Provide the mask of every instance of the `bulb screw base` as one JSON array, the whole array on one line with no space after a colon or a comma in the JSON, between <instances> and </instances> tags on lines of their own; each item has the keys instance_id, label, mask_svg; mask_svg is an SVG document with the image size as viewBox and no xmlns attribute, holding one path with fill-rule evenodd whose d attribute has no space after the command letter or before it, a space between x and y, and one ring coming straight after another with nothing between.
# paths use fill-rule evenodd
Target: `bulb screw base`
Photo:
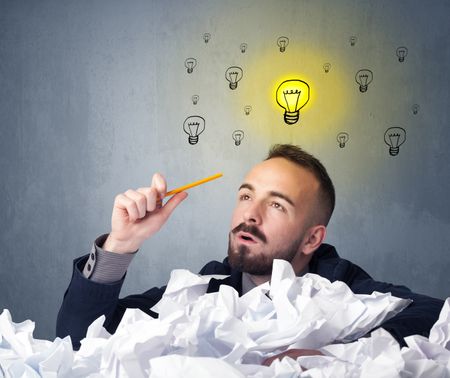
<instances>
[{"instance_id":1,"label":"bulb screw base","mask_svg":"<svg viewBox=\"0 0 450 378\"><path fill-rule=\"evenodd\" d=\"M367 91L368 87L368 85L360 85L359 89L361 93L362 92L363 93Z\"/></svg>"},{"instance_id":2,"label":"bulb screw base","mask_svg":"<svg viewBox=\"0 0 450 378\"><path fill-rule=\"evenodd\" d=\"M389 149L389 153L391 156L395 156L398 155L399 151L399 147L390 147Z\"/></svg>"},{"instance_id":3,"label":"bulb screw base","mask_svg":"<svg viewBox=\"0 0 450 378\"><path fill-rule=\"evenodd\" d=\"M290 112L286 111L284 114L284 122L287 124L291 125L297 123L299 119L299 111L294 112Z\"/></svg>"},{"instance_id":4,"label":"bulb screw base","mask_svg":"<svg viewBox=\"0 0 450 378\"><path fill-rule=\"evenodd\" d=\"M197 143L199 139L199 137L197 136L190 136L189 135L188 140L191 145L197 144Z\"/></svg>"},{"instance_id":5,"label":"bulb screw base","mask_svg":"<svg viewBox=\"0 0 450 378\"><path fill-rule=\"evenodd\" d=\"M238 83L236 82L230 82L229 84L229 88L233 90L237 88Z\"/></svg>"}]
</instances>

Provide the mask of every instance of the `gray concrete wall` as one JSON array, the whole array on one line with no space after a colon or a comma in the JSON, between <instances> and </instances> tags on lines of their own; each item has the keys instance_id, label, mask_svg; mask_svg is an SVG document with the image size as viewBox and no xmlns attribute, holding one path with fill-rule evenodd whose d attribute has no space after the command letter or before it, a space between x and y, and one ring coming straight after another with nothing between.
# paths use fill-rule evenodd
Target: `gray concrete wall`
<instances>
[{"instance_id":1,"label":"gray concrete wall","mask_svg":"<svg viewBox=\"0 0 450 378\"><path fill-rule=\"evenodd\" d=\"M113 198L117 193L148 184L154 171L165 173L172 188L222 170L222 180L194 189L161 233L145 244L129 271L123 294L141 291L165 283L172 268L186 268L196 271L207 261L225 257L229 220L239 182L251 165L262 159L271 144L278 142L296 143L318 156L327 167L337 187L337 205L326 241L336 246L341 255L361 265L377 279L404 284L419 292L443 298L449 296L450 193L450 129L449 124L450 4L447 0L417 1L198 0L144 1L0 1L0 308L10 308L15 322L30 318L36 322L36 337L53 339L57 311L70 278L72 259L89 251L95 237L108 231ZM296 125L288 126L283 122L283 110L275 103L274 90L283 79L300 76L311 85L311 99ZM185 117L197 114L206 118L206 127L197 145L190 145L182 128ZM397 156L391 156L383 138L385 131L394 125L406 129L406 140ZM229 90L224 71L235 64L243 68L244 75L236 90ZM366 93L360 93L354 77L360 68L369 68L375 76ZM235 146L230 134L237 128L246 133L240 146ZM335 137L343 130L351 136L344 149L339 147ZM275 43L279 36L288 36L291 41L283 54ZM183 62L190 56L199 61L192 74L188 74ZM397 61L396 48L407 45L409 52L404 62ZM195 106L190 97L196 93L201 98ZM245 105L253 106L250 115L243 114ZM418 115L412 112L412 104L420 104ZM325 74L322 64L331 63L331 70ZM249 46L244 54L239 49L243 41ZM350 46L349 37L358 36L355 46ZM204 43L203 33L211 33L209 43Z\"/></svg>"}]
</instances>

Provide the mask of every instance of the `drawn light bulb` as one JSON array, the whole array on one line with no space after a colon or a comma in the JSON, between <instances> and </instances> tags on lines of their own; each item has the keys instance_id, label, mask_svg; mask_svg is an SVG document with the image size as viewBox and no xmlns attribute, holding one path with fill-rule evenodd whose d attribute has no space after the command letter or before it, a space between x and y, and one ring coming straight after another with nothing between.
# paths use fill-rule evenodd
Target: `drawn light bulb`
<instances>
[{"instance_id":1,"label":"drawn light bulb","mask_svg":"<svg viewBox=\"0 0 450 378\"><path fill-rule=\"evenodd\" d=\"M241 53L245 53L247 49L248 46L247 43L242 43L240 46Z\"/></svg>"},{"instance_id":2,"label":"drawn light bulb","mask_svg":"<svg viewBox=\"0 0 450 378\"><path fill-rule=\"evenodd\" d=\"M295 124L299 118L299 110L304 107L309 100L310 96L310 86L305 82L298 79L285 80L280 84L276 92L276 101L281 107L285 109L284 118L284 122L287 124Z\"/></svg>"},{"instance_id":3,"label":"drawn light bulb","mask_svg":"<svg viewBox=\"0 0 450 378\"><path fill-rule=\"evenodd\" d=\"M359 87L359 91L363 93L367 91L368 87L368 85L372 82L373 78L373 72L367 69L360 69L356 74L355 78L356 82L360 85Z\"/></svg>"},{"instance_id":4,"label":"drawn light bulb","mask_svg":"<svg viewBox=\"0 0 450 378\"><path fill-rule=\"evenodd\" d=\"M398 58L399 62L404 62L405 58L406 57L408 53L408 49L407 48L402 46L403 47L398 47L396 51L396 54Z\"/></svg>"},{"instance_id":5,"label":"drawn light bulb","mask_svg":"<svg viewBox=\"0 0 450 378\"><path fill-rule=\"evenodd\" d=\"M242 140L243 140L244 136L244 132L241 130L236 130L232 133L232 137L235 142L235 145L238 146L240 145Z\"/></svg>"},{"instance_id":6,"label":"drawn light bulb","mask_svg":"<svg viewBox=\"0 0 450 378\"><path fill-rule=\"evenodd\" d=\"M277 44L279 47L280 52L284 52L289 43L289 38L282 36L277 39Z\"/></svg>"},{"instance_id":7,"label":"drawn light bulb","mask_svg":"<svg viewBox=\"0 0 450 378\"><path fill-rule=\"evenodd\" d=\"M389 146L389 154L392 156L396 156L399 152L399 147L405 142L406 138L406 130L400 127L392 127L387 129L384 135L384 139L385 143Z\"/></svg>"},{"instance_id":8,"label":"drawn light bulb","mask_svg":"<svg viewBox=\"0 0 450 378\"><path fill-rule=\"evenodd\" d=\"M194 58L187 58L185 61L185 66L187 69L187 73L192 73L194 68L195 68L197 64L197 60Z\"/></svg>"},{"instance_id":9,"label":"drawn light bulb","mask_svg":"<svg viewBox=\"0 0 450 378\"><path fill-rule=\"evenodd\" d=\"M341 132L337 134L337 139L340 148L344 148L346 143L348 142L349 138L349 134L345 132Z\"/></svg>"},{"instance_id":10,"label":"drawn light bulb","mask_svg":"<svg viewBox=\"0 0 450 378\"><path fill-rule=\"evenodd\" d=\"M357 37L356 36L352 36L349 38L350 44L351 46L355 46L355 45L357 41Z\"/></svg>"},{"instance_id":11,"label":"drawn light bulb","mask_svg":"<svg viewBox=\"0 0 450 378\"><path fill-rule=\"evenodd\" d=\"M242 68L235 66L231 66L226 70L225 75L226 80L229 82L229 88L233 90L237 88L238 84L238 82L242 79L243 75L243 71Z\"/></svg>"},{"instance_id":12,"label":"drawn light bulb","mask_svg":"<svg viewBox=\"0 0 450 378\"><path fill-rule=\"evenodd\" d=\"M420 110L420 106L418 104L414 104L413 106L412 104L412 110L414 115L418 114L419 110Z\"/></svg>"},{"instance_id":13,"label":"drawn light bulb","mask_svg":"<svg viewBox=\"0 0 450 378\"><path fill-rule=\"evenodd\" d=\"M253 108L249 105L245 106L244 109L245 115L249 115L252 109Z\"/></svg>"},{"instance_id":14,"label":"drawn light bulb","mask_svg":"<svg viewBox=\"0 0 450 378\"><path fill-rule=\"evenodd\" d=\"M196 116L190 116L186 118L183 125L183 129L186 134L188 134L188 140L191 145L193 145L197 143L199 138L199 135L204 131L205 127L205 120L203 117L195 115Z\"/></svg>"},{"instance_id":15,"label":"drawn light bulb","mask_svg":"<svg viewBox=\"0 0 450 378\"><path fill-rule=\"evenodd\" d=\"M192 101L195 106L197 104L199 100L199 96L197 95L193 95L192 97Z\"/></svg>"},{"instance_id":16,"label":"drawn light bulb","mask_svg":"<svg viewBox=\"0 0 450 378\"><path fill-rule=\"evenodd\" d=\"M209 33L204 33L203 38L205 43L208 43L211 37L211 34Z\"/></svg>"},{"instance_id":17,"label":"drawn light bulb","mask_svg":"<svg viewBox=\"0 0 450 378\"><path fill-rule=\"evenodd\" d=\"M326 74L327 73L329 72L331 68L331 64L329 63L325 63L323 66L323 68Z\"/></svg>"}]
</instances>

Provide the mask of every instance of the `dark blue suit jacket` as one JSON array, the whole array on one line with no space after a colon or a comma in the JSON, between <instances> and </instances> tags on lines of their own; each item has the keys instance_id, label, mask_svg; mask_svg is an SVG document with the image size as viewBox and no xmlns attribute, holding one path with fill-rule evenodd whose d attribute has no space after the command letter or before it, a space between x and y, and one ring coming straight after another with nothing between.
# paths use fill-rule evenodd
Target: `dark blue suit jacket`
<instances>
[{"instance_id":1,"label":"dark blue suit jacket","mask_svg":"<svg viewBox=\"0 0 450 378\"><path fill-rule=\"evenodd\" d=\"M69 286L65 293L63 302L58 315L56 333L60 338L70 335L75 349L79 348L81 339L85 337L88 326L101 315L106 315L104 326L110 333L114 333L124 313L127 308L138 308L154 317L159 315L150 310L161 298L165 290L165 286L159 288L155 287L141 294L128 296L119 300L119 295L125 276L122 280L109 284L97 283L85 278L81 273L88 256L88 254L74 261L73 275ZM323 244L314 253L309 265L309 272L314 273L326 278L332 282L338 280L347 284L355 294L370 294L374 291L383 292L389 292L396 297L413 299L413 303L393 318L383 323L381 327L391 333L402 346L406 345L403 338L409 335L416 334L428 336L430 329L437 320L443 304L442 300L429 297L411 292L407 287L394 285L373 280L363 269L345 259L340 258L332 245ZM242 295L242 273L231 268L226 258L222 263L212 260L201 269L200 274L220 274L229 276L221 280L212 279L209 284L207 292L216 292L222 284L232 286Z\"/></svg>"}]
</instances>

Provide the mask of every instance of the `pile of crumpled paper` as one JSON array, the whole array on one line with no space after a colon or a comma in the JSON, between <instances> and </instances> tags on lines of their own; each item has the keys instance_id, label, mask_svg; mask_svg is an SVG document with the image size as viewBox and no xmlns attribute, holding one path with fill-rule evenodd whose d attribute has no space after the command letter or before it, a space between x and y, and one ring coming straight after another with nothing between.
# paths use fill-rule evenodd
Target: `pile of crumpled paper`
<instances>
[{"instance_id":1,"label":"pile of crumpled paper","mask_svg":"<svg viewBox=\"0 0 450 378\"><path fill-rule=\"evenodd\" d=\"M342 282L332 282L311 273L297 278L288 262L275 260L271 282L255 288L240 298L232 287L222 286L219 292L204 294L210 277L197 275L185 270L173 271L164 297L153 309L159 313L159 319L154 319L139 310L128 309L115 333L111 336L102 326L104 319L102 316L91 324L79 351L73 352L69 337L49 341L33 339L34 323L28 320L19 324L14 323L7 309L0 316L0 377L153 377L253 377L257 378L292 377L450 377L450 297L447 301L428 339L417 335L406 338L408 346L401 349L393 337L381 328L372 332L371 336L347 343L362 336L405 308L411 301L394 297L389 294L356 295ZM287 357L268 366L260 365L264 359L291 348L319 349L325 355L299 357L297 361Z\"/></svg>"}]
</instances>

